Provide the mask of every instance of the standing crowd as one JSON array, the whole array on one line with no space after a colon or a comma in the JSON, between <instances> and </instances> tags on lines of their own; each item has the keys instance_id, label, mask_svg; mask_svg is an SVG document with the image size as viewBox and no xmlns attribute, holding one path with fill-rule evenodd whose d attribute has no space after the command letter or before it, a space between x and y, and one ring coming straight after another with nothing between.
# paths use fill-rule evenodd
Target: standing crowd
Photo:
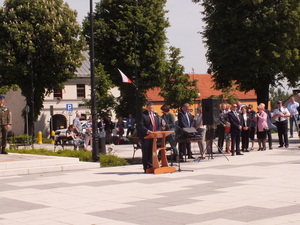
<instances>
[{"instance_id":1,"label":"standing crowd","mask_svg":"<svg viewBox=\"0 0 300 225\"><path fill-rule=\"evenodd\" d=\"M256 151L266 151L268 146L269 150L273 150L272 131L278 131L279 144L278 148L289 148L288 125L288 120L290 125L290 138L293 138L294 128L298 131L298 127L297 122L299 114L299 103L295 101L295 97L291 97L287 108L283 106L281 101L277 101L277 107L272 113L267 109L263 103L258 104L257 111L253 110L253 105L244 105L240 102L230 105L225 103L221 104L219 114L219 124L215 124L205 125L203 118L202 107L200 103L197 108L197 112L194 117L190 112L190 107L188 103L184 104L178 113L178 119L176 122L173 114L169 113L170 107L166 105L161 106L162 116L160 116L155 112L153 103L147 103L146 109L142 114L140 121L137 124L137 133L141 141L143 167L145 171L152 166L152 140L143 138L153 132L164 130L171 130L175 132L166 138L170 145L176 161L183 161L184 155L193 160L193 153L191 149L191 141L188 141L190 134L186 132L186 128L195 128L196 133L192 134L197 138L201 160L205 158L205 153L213 153L213 139L218 138L217 146L220 153L226 153L233 156L238 155L243 155L244 152L249 152L255 149L255 135L256 133L258 147ZM177 150L177 141L179 144Z\"/></svg>"}]
</instances>

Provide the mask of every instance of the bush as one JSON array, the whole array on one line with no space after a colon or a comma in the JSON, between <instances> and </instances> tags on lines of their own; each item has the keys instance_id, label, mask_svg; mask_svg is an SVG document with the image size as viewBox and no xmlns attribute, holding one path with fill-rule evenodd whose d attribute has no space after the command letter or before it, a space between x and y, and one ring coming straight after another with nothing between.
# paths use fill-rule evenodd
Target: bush
<instances>
[{"instance_id":1,"label":"bush","mask_svg":"<svg viewBox=\"0 0 300 225\"><path fill-rule=\"evenodd\" d=\"M100 155L101 168L102 167L108 167L121 166L128 165L128 164L126 160L114 155Z\"/></svg>"},{"instance_id":2,"label":"bush","mask_svg":"<svg viewBox=\"0 0 300 225\"><path fill-rule=\"evenodd\" d=\"M46 149L19 149L21 150L14 149L10 149L9 152L14 153L25 154L46 155L51 156L72 157L79 158L80 161L91 162L93 162L92 156L92 152L88 151L76 151L68 149L63 150L59 150L56 152L50 151ZM102 167L106 167L121 166L128 165L127 161L126 160L114 155L100 155L101 168Z\"/></svg>"}]
</instances>

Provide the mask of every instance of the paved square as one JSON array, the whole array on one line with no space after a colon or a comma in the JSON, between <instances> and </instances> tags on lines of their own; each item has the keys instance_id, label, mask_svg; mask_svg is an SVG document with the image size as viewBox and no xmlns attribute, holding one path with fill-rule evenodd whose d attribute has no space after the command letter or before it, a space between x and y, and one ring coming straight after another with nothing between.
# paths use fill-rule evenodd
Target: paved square
<instances>
[{"instance_id":1,"label":"paved square","mask_svg":"<svg viewBox=\"0 0 300 225\"><path fill-rule=\"evenodd\" d=\"M89 225L100 224L158 224L162 225L181 224L188 224L192 225L201 224L207 225L230 224L264 224L300 224L300 151L295 143L292 148L261 152L253 151L242 156L229 157L229 162L221 155L217 155L214 159L197 162L192 161L181 164L181 169L192 170L194 172L186 171L156 175L142 173L142 165L136 165L110 168L88 169L88 170L5 177L0 177L0 224L44 224L48 225L59 224Z\"/></svg>"}]
</instances>

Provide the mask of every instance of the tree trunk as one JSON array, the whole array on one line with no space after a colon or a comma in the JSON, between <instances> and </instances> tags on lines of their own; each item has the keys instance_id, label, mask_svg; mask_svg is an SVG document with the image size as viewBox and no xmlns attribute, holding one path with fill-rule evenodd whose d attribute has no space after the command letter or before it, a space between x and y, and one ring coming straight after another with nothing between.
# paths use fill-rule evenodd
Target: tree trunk
<instances>
[{"instance_id":1,"label":"tree trunk","mask_svg":"<svg viewBox=\"0 0 300 225\"><path fill-rule=\"evenodd\" d=\"M269 85L271 84L267 83L264 83L262 84L258 87L255 89L255 91L257 95L257 104L259 105L260 103L264 103L266 108L267 109L268 109L269 97Z\"/></svg>"}]
</instances>

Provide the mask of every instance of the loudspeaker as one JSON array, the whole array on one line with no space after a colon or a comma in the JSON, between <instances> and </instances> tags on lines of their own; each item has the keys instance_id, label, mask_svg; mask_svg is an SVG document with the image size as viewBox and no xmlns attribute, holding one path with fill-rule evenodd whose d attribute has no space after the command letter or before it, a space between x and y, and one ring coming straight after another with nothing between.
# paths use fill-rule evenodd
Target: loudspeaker
<instances>
[{"instance_id":1,"label":"loudspeaker","mask_svg":"<svg viewBox=\"0 0 300 225\"><path fill-rule=\"evenodd\" d=\"M203 124L206 125L219 125L220 122L219 117L220 108L219 105L219 100L217 99L202 99L202 106L203 120Z\"/></svg>"}]
</instances>

